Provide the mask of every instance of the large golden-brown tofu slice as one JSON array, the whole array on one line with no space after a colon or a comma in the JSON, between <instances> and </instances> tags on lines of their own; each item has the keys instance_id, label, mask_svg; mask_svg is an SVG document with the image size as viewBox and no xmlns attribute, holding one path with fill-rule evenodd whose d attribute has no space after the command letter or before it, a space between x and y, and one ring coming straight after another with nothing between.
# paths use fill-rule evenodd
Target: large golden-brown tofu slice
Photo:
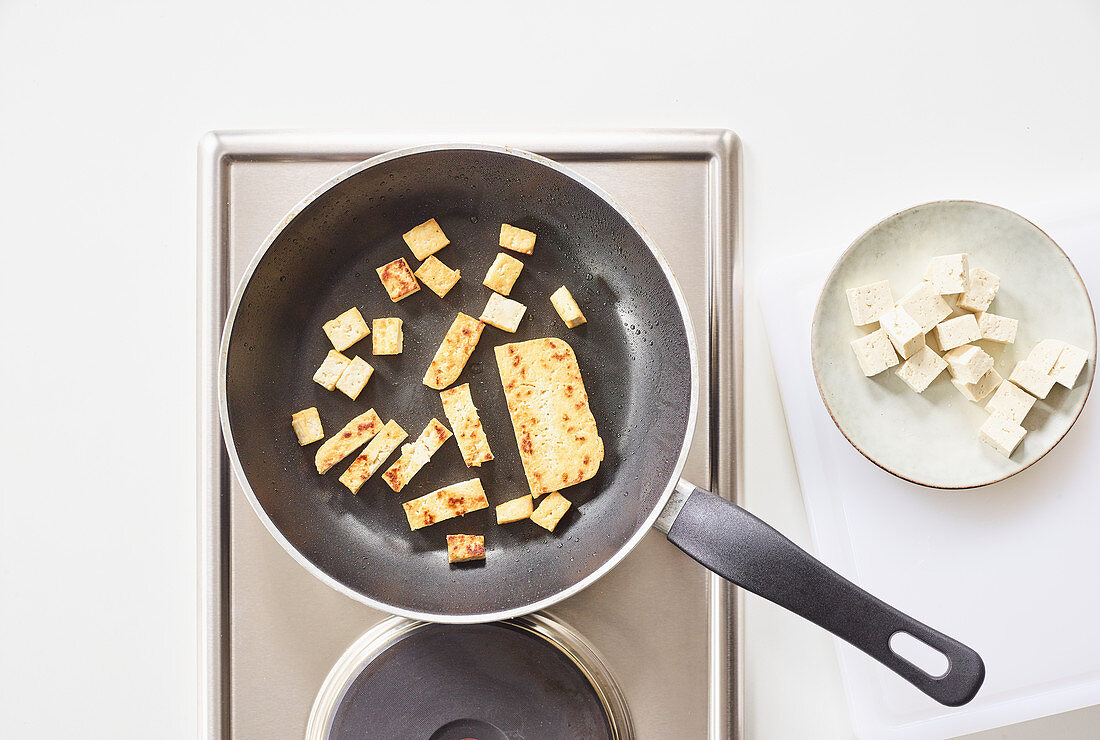
<instances>
[{"instance_id":1,"label":"large golden-brown tofu slice","mask_svg":"<svg viewBox=\"0 0 1100 740\"><path fill-rule=\"evenodd\" d=\"M339 479L354 495L361 487L408 436L396 420L390 419L382 429L365 447Z\"/></svg>"},{"instance_id":2,"label":"large golden-brown tofu slice","mask_svg":"<svg viewBox=\"0 0 1100 740\"><path fill-rule=\"evenodd\" d=\"M336 434L324 442L317 452L315 461L318 473L324 474L336 464L375 436L382 427L382 422L374 410L370 410L354 418Z\"/></svg>"},{"instance_id":3,"label":"large golden-brown tofu slice","mask_svg":"<svg viewBox=\"0 0 1100 740\"><path fill-rule=\"evenodd\" d=\"M426 495L402 504L412 531L477 510L488 508L488 503L480 479L476 478L439 489Z\"/></svg>"},{"instance_id":4,"label":"large golden-brown tofu slice","mask_svg":"<svg viewBox=\"0 0 1100 740\"><path fill-rule=\"evenodd\" d=\"M457 563L485 559L485 537L480 535L455 534L446 536L449 563Z\"/></svg>"},{"instance_id":5,"label":"large golden-brown tofu slice","mask_svg":"<svg viewBox=\"0 0 1100 740\"><path fill-rule=\"evenodd\" d=\"M531 491L535 496L579 483L595 475L604 456L604 448L592 413L575 354L567 343L558 338L544 338L495 347L497 362L522 462Z\"/></svg>"},{"instance_id":6,"label":"large golden-brown tofu slice","mask_svg":"<svg viewBox=\"0 0 1100 740\"><path fill-rule=\"evenodd\" d=\"M433 418L428 424L419 437L413 443L406 445L402 448L402 454L394 464L383 473L383 477L392 490L399 492L424 465L429 461L431 457L452 435L450 431L437 420Z\"/></svg>"},{"instance_id":7,"label":"large golden-brown tofu slice","mask_svg":"<svg viewBox=\"0 0 1100 740\"><path fill-rule=\"evenodd\" d=\"M477 410L473 402L469 384L467 383L440 392L444 410L454 432L456 441L462 453L465 464L469 467L478 466L494 458Z\"/></svg>"},{"instance_id":8,"label":"large golden-brown tofu slice","mask_svg":"<svg viewBox=\"0 0 1100 740\"><path fill-rule=\"evenodd\" d=\"M485 325L480 321L460 312L446 333L423 379L424 384L433 389L442 390L456 381L477 345Z\"/></svg>"}]
</instances>

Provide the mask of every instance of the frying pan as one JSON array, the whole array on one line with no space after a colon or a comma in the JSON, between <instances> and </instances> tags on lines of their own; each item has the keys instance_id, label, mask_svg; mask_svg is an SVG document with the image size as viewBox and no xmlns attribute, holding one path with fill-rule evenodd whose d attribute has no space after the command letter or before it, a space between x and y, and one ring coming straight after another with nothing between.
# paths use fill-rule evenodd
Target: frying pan
<instances>
[{"instance_id":1,"label":"frying pan","mask_svg":"<svg viewBox=\"0 0 1100 740\"><path fill-rule=\"evenodd\" d=\"M354 166L311 193L273 230L245 272L230 307L222 341L219 383L220 414L229 456L250 503L266 527L294 559L331 587L371 607L415 619L461 623L504 619L542 609L587 587L623 559L653 525L695 560L729 580L822 626L872 656L941 703L956 706L973 699L984 678L984 666L977 652L894 609L836 574L744 509L679 479L694 429L699 383L694 333L675 277L641 226L599 187L549 159L520 151L481 144L396 150ZM290 413L316 405L328 435L371 406L384 421L395 417L414 439L432 417L444 418L438 394L419 381L458 310L478 317L490 292L479 283L495 255L501 222L532 230L539 238L510 297L529 307L516 335L488 327L458 382L469 382L496 459L477 469L466 469L456 444L446 444L399 495L375 476L354 496L336 480L348 461L321 477L313 466L315 446L299 447L289 424ZM489 510L410 532L401 504L441 486L479 476L493 506L528 492L493 354L494 345L546 336L563 337L575 350L606 451L597 476L564 492L574 505L552 535L529 522L496 527ZM374 365L374 375L357 402L310 381L331 346L320 326L352 305L369 318L396 316L405 320L404 353L393 356L370 355L369 337L348 350ZM444 300L425 288L396 304L388 300L374 269L401 256L414 261L400 234L434 216L452 242L437 256L464 276ZM947 657L947 673L934 677L890 649L891 636L905 632ZM485 533L488 559L474 565L449 566L443 553L446 533ZM562 284L570 287L589 322L569 331L549 306L548 296Z\"/></svg>"}]
</instances>

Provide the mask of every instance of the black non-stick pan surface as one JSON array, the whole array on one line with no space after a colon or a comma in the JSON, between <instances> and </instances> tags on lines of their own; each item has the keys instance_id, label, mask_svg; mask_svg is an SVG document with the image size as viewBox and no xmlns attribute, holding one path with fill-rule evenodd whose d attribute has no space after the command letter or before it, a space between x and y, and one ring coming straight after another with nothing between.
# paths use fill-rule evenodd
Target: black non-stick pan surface
<instances>
[{"instance_id":1,"label":"black non-stick pan surface","mask_svg":"<svg viewBox=\"0 0 1100 740\"><path fill-rule=\"evenodd\" d=\"M276 233L245 278L224 339L223 415L232 452L259 514L278 539L315 574L348 594L400 614L450 621L476 621L527 612L565 594L614 561L639 538L677 477L693 411L693 351L686 319L661 262L626 216L579 180L526 154L479 147L423 149L379 159L321 192ZM515 335L488 326L457 384L469 382L496 459L478 468L466 468L454 440L447 442L400 493L393 492L380 477L395 455L354 496L337 480L353 456L319 477L313 464L317 444L300 448L290 426L291 413L316 405L327 436L370 407L384 420L396 419L414 440L433 416L449 426L438 393L420 382L443 336L459 311L478 318L491 292L480 283L497 253L502 222L536 232L534 255L516 255L525 265L510 297L529 307ZM552 534L529 521L497 526L492 506L528 493L493 351L496 345L548 336L563 338L575 350L606 454L596 477L562 492L574 505ZM404 320L404 352L395 356L373 356L370 336L344 352L364 357L376 370L356 402L311 380L331 346L321 325L354 305L367 319L396 316ZM401 233L434 216L452 243L435 255L463 277L442 300L427 288L397 303L391 302L374 270L399 256L418 266ZM482 480L491 508L413 532L409 529L401 502L476 476ZM487 560L462 566L447 565L445 536L456 532L486 536ZM567 329L548 301L551 293L564 284L575 295L589 322L575 329Z\"/></svg>"}]
</instances>

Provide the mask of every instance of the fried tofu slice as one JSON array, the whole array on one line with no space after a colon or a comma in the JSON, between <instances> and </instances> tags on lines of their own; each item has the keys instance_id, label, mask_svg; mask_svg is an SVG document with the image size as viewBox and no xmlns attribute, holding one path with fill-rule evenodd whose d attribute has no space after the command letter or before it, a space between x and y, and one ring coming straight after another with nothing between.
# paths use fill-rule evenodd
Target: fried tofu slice
<instances>
[{"instance_id":1,"label":"fried tofu slice","mask_svg":"<svg viewBox=\"0 0 1100 740\"><path fill-rule=\"evenodd\" d=\"M480 535L456 534L446 536L449 564L485 559L485 537Z\"/></svg>"},{"instance_id":2,"label":"fried tofu slice","mask_svg":"<svg viewBox=\"0 0 1100 740\"><path fill-rule=\"evenodd\" d=\"M534 509L532 495L529 494L524 496L511 500L497 506L495 510L496 514L497 523L502 524L511 523L530 518Z\"/></svg>"},{"instance_id":3,"label":"fried tofu slice","mask_svg":"<svg viewBox=\"0 0 1100 740\"><path fill-rule=\"evenodd\" d=\"M432 254L423 262L414 274L420 281L435 293L442 298L449 292L460 279L461 271L451 269Z\"/></svg>"},{"instance_id":4,"label":"fried tofu slice","mask_svg":"<svg viewBox=\"0 0 1100 740\"><path fill-rule=\"evenodd\" d=\"M391 419L367 445L340 477L339 481L355 494L407 437L405 430L400 426L396 420Z\"/></svg>"},{"instance_id":5,"label":"fried tofu slice","mask_svg":"<svg viewBox=\"0 0 1100 740\"><path fill-rule=\"evenodd\" d=\"M536 234L530 231L512 226L506 223L501 226L499 238L499 246L510 250L529 255L532 254L536 238Z\"/></svg>"},{"instance_id":6,"label":"fried tofu slice","mask_svg":"<svg viewBox=\"0 0 1100 740\"><path fill-rule=\"evenodd\" d=\"M580 309L578 305L568 289L564 285L551 295L550 299L553 306L561 318L568 328L574 328L582 324L586 323L586 319Z\"/></svg>"},{"instance_id":7,"label":"fried tofu slice","mask_svg":"<svg viewBox=\"0 0 1100 740\"><path fill-rule=\"evenodd\" d=\"M493 455L483 428L477 409L473 403L469 384L467 383L440 392L442 403L446 414L467 467L480 467L482 463L493 460Z\"/></svg>"},{"instance_id":8,"label":"fried tofu slice","mask_svg":"<svg viewBox=\"0 0 1100 740\"><path fill-rule=\"evenodd\" d=\"M480 317L481 321L507 332L515 333L526 310L525 305L494 292L490 294L487 304Z\"/></svg>"},{"instance_id":9,"label":"fried tofu slice","mask_svg":"<svg viewBox=\"0 0 1100 740\"><path fill-rule=\"evenodd\" d=\"M369 380L374 370L370 364L356 356L345 369L336 383L335 388L355 401Z\"/></svg>"},{"instance_id":10,"label":"fried tofu slice","mask_svg":"<svg viewBox=\"0 0 1100 740\"><path fill-rule=\"evenodd\" d=\"M524 266L522 261L502 252L498 254L483 280L484 285L505 296L509 295Z\"/></svg>"},{"instance_id":11,"label":"fried tofu slice","mask_svg":"<svg viewBox=\"0 0 1100 740\"><path fill-rule=\"evenodd\" d=\"M402 353L403 347L402 319L395 317L374 319L372 323L374 329L373 340L373 354L378 355L394 355Z\"/></svg>"},{"instance_id":12,"label":"fried tofu slice","mask_svg":"<svg viewBox=\"0 0 1100 740\"><path fill-rule=\"evenodd\" d=\"M324 442L317 452L315 461L318 474L324 474L336 464L374 437L382 427L381 421L373 408L354 418L335 435Z\"/></svg>"},{"instance_id":13,"label":"fried tofu slice","mask_svg":"<svg viewBox=\"0 0 1100 740\"><path fill-rule=\"evenodd\" d=\"M355 343L370 334L370 330L357 307L353 307L323 325L323 329L335 349L342 352Z\"/></svg>"},{"instance_id":14,"label":"fried tofu slice","mask_svg":"<svg viewBox=\"0 0 1100 740\"><path fill-rule=\"evenodd\" d=\"M448 330L425 374L423 383L433 389L442 390L456 381L477 345L485 325L480 321L460 312Z\"/></svg>"},{"instance_id":15,"label":"fried tofu slice","mask_svg":"<svg viewBox=\"0 0 1100 740\"><path fill-rule=\"evenodd\" d=\"M435 219L435 217L415 227L402 235L405 242L418 260L424 260L450 243L443 231Z\"/></svg>"},{"instance_id":16,"label":"fried tofu slice","mask_svg":"<svg viewBox=\"0 0 1100 740\"><path fill-rule=\"evenodd\" d=\"M351 364L351 360L337 350L330 350L322 364L314 374L313 380L329 391L334 390L338 381L347 367Z\"/></svg>"},{"instance_id":17,"label":"fried tofu slice","mask_svg":"<svg viewBox=\"0 0 1100 740\"><path fill-rule=\"evenodd\" d=\"M547 530L553 532L558 523L571 506L571 502L559 493L555 491L546 496L535 511L530 515L530 519Z\"/></svg>"},{"instance_id":18,"label":"fried tofu slice","mask_svg":"<svg viewBox=\"0 0 1100 740\"><path fill-rule=\"evenodd\" d=\"M591 411L575 354L567 343L558 338L543 338L525 342L502 345L495 348L496 358L521 459L532 494L536 496L579 483L596 475L604 455L604 446Z\"/></svg>"},{"instance_id":19,"label":"fried tofu slice","mask_svg":"<svg viewBox=\"0 0 1100 740\"><path fill-rule=\"evenodd\" d=\"M295 413L291 417L292 428L300 446L306 446L322 439L324 434L317 407L311 407Z\"/></svg>"},{"instance_id":20,"label":"fried tofu slice","mask_svg":"<svg viewBox=\"0 0 1100 740\"><path fill-rule=\"evenodd\" d=\"M376 270L391 300L395 303L420 290L420 286L408 264L404 258L400 258L381 267Z\"/></svg>"},{"instance_id":21,"label":"fried tofu slice","mask_svg":"<svg viewBox=\"0 0 1100 740\"><path fill-rule=\"evenodd\" d=\"M476 478L439 489L426 495L402 504L412 531L477 510L488 508L488 503L480 479Z\"/></svg>"},{"instance_id":22,"label":"fried tofu slice","mask_svg":"<svg viewBox=\"0 0 1100 740\"><path fill-rule=\"evenodd\" d=\"M428 424L419 437L413 443L403 446L401 455L395 463L383 473L383 478L394 492L400 492L411 479L430 459L433 454L441 447L444 442L452 436L451 432L437 420L433 418Z\"/></svg>"}]
</instances>

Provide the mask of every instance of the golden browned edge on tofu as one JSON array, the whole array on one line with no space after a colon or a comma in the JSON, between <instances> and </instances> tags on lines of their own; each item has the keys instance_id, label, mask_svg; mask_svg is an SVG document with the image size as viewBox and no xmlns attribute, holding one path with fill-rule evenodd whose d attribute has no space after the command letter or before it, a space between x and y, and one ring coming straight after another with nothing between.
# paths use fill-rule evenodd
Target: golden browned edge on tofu
<instances>
[{"instance_id":1,"label":"golden browned edge on tofu","mask_svg":"<svg viewBox=\"0 0 1100 740\"><path fill-rule=\"evenodd\" d=\"M487 508L489 505L479 477L439 489L416 499L404 503L403 506L411 529L415 530L474 511Z\"/></svg>"},{"instance_id":2,"label":"golden browned edge on tofu","mask_svg":"<svg viewBox=\"0 0 1100 740\"><path fill-rule=\"evenodd\" d=\"M356 494L363 484L368 480L407 437L407 434L395 419L390 419L382 429L365 447L339 479L352 493Z\"/></svg>"},{"instance_id":3,"label":"golden browned edge on tofu","mask_svg":"<svg viewBox=\"0 0 1100 740\"><path fill-rule=\"evenodd\" d=\"M480 535L455 534L446 536L448 552L448 562L455 563L476 560L485 558L485 537Z\"/></svg>"},{"instance_id":4,"label":"golden browned edge on tofu","mask_svg":"<svg viewBox=\"0 0 1100 740\"><path fill-rule=\"evenodd\" d=\"M351 420L340 432L324 442L317 452L315 460L318 473L323 474L345 457L372 438L382 427L381 421L373 408Z\"/></svg>"},{"instance_id":5,"label":"golden browned edge on tofu","mask_svg":"<svg viewBox=\"0 0 1100 740\"><path fill-rule=\"evenodd\" d=\"M534 246L537 236L534 232L504 223L502 224L498 242L501 247L525 254L532 255Z\"/></svg>"},{"instance_id":6,"label":"golden browned edge on tofu","mask_svg":"<svg viewBox=\"0 0 1100 740\"><path fill-rule=\"evenodd\" d=\"M485 326L483 322L460 312L446 333L425 374L423 383L433 389L442 390L457 380L478 343Z\"/></svg>"},{"instance_id":7,"label":"golden browned edge on tofu","mask_svg":"<svg viewBox=\"0 0 1100 740\"><path fill-rule=\"evenodd\" d=\"M400 258L376 269L379 277L392 301L397 302L420 290L419 284L405 259Z\"/></svg>"},{"instance_id":8,"label":"golden browned edge on tofu","mask_svg":"<svg viewBox=\"0 0 1100 740\"><path fill-rule=\"evenodd\" d=\"M571 502L558 492L550 492L530 516L531 520L549 531L553 532L559 522L571 506Z\"/></svg>"},{"instance_id":9,"label":"golden browned edge on tofu","mask_svg":"<svg viewBox=\"0 0 1100 740\"><path fill-rule=\"evenodd\" d=\"M483 463L495 459L492 452L476 407L473 402L469 384L466 383L440 392L441 400L447 417L455 434L455 438L467 467L479 467Z\"/></svg>"},{"instance_id":10,"label":"golden browned edge on tofu","mask_svg":"<svg viewBox=\"0 0 1100 740\"><path fill-rule=\"evenodd\" d=\"M400 492L452 434L441 422L433 418L414 442L402 450L402 454L394 464L383 473L383 478L393 491ZM417 451L423 451L423 459L417 460Z\"/></svg>"},{"instance_id":11,"label":"golden browned edge on tofu","mask_svg":"<svg viewBox=\"0 0 1100 740\"><path fill-rule=\"evenodd\" d=\"M604 455L604 447L591 411L575 354L567 343L558 338L542 338L525 342L502 345L495 348L497 362L518 447L531 492L536 495L574 485L595 476Z\"/></svg>"}]
</instances>

